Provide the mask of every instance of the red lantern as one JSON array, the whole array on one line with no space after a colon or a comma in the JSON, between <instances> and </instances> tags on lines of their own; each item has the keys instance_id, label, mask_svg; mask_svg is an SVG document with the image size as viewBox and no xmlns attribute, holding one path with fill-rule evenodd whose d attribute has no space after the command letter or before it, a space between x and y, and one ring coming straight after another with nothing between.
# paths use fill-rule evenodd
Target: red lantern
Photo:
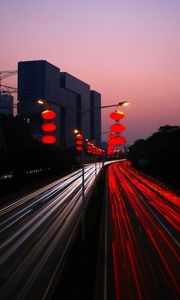
<instances>
[{"instance_id":1,"label":"red lantern","mask_svg":"<svg viewBox=\"0 0 180 300\"><path fill-rule=\"evenodd\" d=\"M76 143L76 145L83 145L83 141L81 140L77 140Z\"/></svg>"},{"instance_id":2,"label":"red lantern","mask_svg":"<svg viewBox=\"0 0 180 300\"><path fill-rule=\"evenodd\" d=\"M41 140L43 144L54 144L56 141L56 137L53 135L45 135L41 137Z\"/></svg>"},{"instance_id":3,"label":"red lantern","mask_svg":"<svg viewBox=\"0 0 180 300\"><path fill-rule=\"evenodd\" d=\"M83 149L83 147L81 146L76 146L76 150L78 151L82 151Z\"/></svg>"},{"instance_id":4,"label":"red lantern","mask_svg":"<svg viewBox=\"0 0 180 300\"><path fill-rule=\"evenodd\" d=\"M126 127L122 124L113 124L112 126L111 124L110 130L113 132L119 133L124 131Z\"/></svg>"},{"instance_id":5,"label":"red lantern","mask_svg":"<svg viewBox=\"0 0 180 300\"><path fill-rule=\"evenodd\" d=\"M55 118L56 116L56 112L52 110L46 110L41 113L43 114L41 114L43 119L50 120Z\"/></svg>"},{"instance_id":6,"label":"red lantern","mask_svg":"<svg viewBox=\"0 0 180 300\"><path fill-rule=\"evenodd\" d=\"M76 137L78 139L83 139L83 135L81 134L77 134Z\"/></svg>"},{"instance_id":7,"label":"red lantern","mask_svg":"<svg viewBox=\"0 0 180 300\"><path fill-rule=\"evenodd\" d=\"M117 121L121 120L124 116L125 115L124 112L118 111L114 111L116 112L112 112L110 115L110 118Z\"/></svg>"},{"instance_id":8,"label":"red lantern","mask_svg":"<svg viewBox=\"0 0 180 300\"><path fill-rule=\"evenodd\" d=\"M56 125L52 123L46 123L42 124L42 130L46 132L52 132L56 130Z\"/></svg>"},{"instance_id":9,"label":"red lantern","mask_svg":"<svg viewBox=\"0 0 180 300\"><path fill-rule=\"evenodd\" d=\"M126 139L122 136L116 136L116 137L108 141L108 144L111 145L121 145L126 144Z\"/></svg>"},{"instance_id":10,"label":"red lantern","mask_svg":"<svg viewBox=\"0 0 180 300\"><path fill-rule=\"evenodd\" d=\"M101 149L99 149L99 155L102 155L103 154L103 150Z\"/></svg>"},{"instance_id":11,"label":"red lantern","mask_svg":"<svg viewBox=\"0 0 180 300\"><path fill-rule=\"evenodd\" d=\"M110 134L108 135L109 139L112 139L116 137L116 135L112 134Z\"/></svg>"},{"instance_id":12,"label":"red lantern","mask_svg":"<svg viewBox=\"0 0 180 300\"><path fill-rule=\"evenodd\" d=\"M88 143L87 150L88 153L92 153L92 146L89 144Z\"/></svg>"},{"instance_id":13,"label":"red lantern","mask_svg":"<svg viewBox=\"0 0 180 300\"><path fill-rule=\"evenodd\" d=\"M113 154L114 148L114 146L110 146L112 145L108 146L107 153L108 155Z\"/></svg>"},{"instance_id":14,"label":"red lantern","mask_svg":"<svg viewBox=\"0 0 180 300\"><path fill-rule=\"evenodd\" d=\"M92 154L94 154L95 156L97 149L97 148L98 147L94 146L92 148Z\"/></svg>"}]
</instances>

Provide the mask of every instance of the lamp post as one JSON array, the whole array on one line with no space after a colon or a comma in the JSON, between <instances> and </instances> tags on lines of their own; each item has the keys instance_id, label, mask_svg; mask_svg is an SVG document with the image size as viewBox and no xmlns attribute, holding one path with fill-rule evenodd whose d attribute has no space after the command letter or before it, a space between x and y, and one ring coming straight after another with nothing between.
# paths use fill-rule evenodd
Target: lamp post
<instances>
[{"instance_id":1,"label":"lamp post","mask_svg":"<svg viewBox=\"0 0 180 300\"><path fill-rule=\"evenodd\" d=\"M79 147L82 149L76 149L80 151L81 151L81 161L82 177L82 240L84 243L85 239L85 187L84 183L85 185L84 172L84 162L85 154L84 150L86 149L84 149L85 143L84 136L82 135L78 129L74 129L73 133L77 136L80 135L82 136L82 147ZM77 146L76 148L78 148Z\"/></svg>"}]
</instances>

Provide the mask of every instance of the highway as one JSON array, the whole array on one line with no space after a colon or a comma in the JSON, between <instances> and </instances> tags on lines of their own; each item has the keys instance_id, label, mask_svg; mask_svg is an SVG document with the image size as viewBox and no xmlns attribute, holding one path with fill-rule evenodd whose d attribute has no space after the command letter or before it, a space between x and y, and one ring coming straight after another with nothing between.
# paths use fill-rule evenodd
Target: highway
<instances>
[{"instance_id":1,"label":"highway","mask_svg":"<svg viewBox=\"0 0 180 300\"><path fill-rule=\"evenodd\" d=\"M78 170L59 180L45 186L34 192L19 199L15 199L12 203L0 209L0 234L1 238L0 249L0 299L20 300L29 299L33 300L48 299L57 274L62 269L67 252L76 233L77 228L81 221L83 212L88 201L88 197L93 189L96 179L102 167L102 163L85 165L84 173L85 185L85 200L83 204L82 199L82 169Z\"/></svg>"},{"instance_id":2,"label":"highway","mask_svg":"<svg viewBox=\"0 0 180 300\"><path fill-rule=\"evenodd\" d=\"M113 293L112 286L107 283L114 278L114 282L115 296L111 299L120 300L137 300L157 300L170 300L179 298L179 284L178 280L179 270L179 245L178 241L179 225L179 208L180 198L156 180L139 172L132 168L130 162L125 161L111 164L108 168L107 180L106 211L105 215L108 215L108 220L105 219L104 234L105 245L108 249L105 249L104 283L104 296L100 299L109 300ZM111 249L112 261L113 266L108 264L109 258L106 257L106 253L109 252L109 245Z\"/></svg>"},{"instance_id":3,"label":"highway","mask_svg":"<svg viewBox=\"0 0 180 300\"><path fill-rule=\"evenodd\" d=\"M143 174L132 168L128 161L111 163L107 169L107 180L105 190L105 197L100 238L100 253L98 261L100 266L98 270L99 280L95 299L112 300L162 300L178 299L179 291L178 279L179 245L178 241L179 225L179 197L153 178ZM21 198L15 200L10 204L0 209L0 300L6 300L41 300L50 299L52 290L56 281L57 276L62 269L69 250L82 220L82 215L102 167L102 163L85 165L85 201L82 203L82 170L78 170Z\"/></svg>"}]
</instances>

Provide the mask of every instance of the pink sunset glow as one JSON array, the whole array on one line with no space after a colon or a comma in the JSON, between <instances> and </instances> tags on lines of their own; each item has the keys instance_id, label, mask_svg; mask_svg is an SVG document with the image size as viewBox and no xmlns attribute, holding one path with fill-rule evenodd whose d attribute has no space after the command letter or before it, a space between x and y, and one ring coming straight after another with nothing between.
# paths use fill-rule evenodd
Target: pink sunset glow
<instances>
[{"instance_id":1,"label":"pink sunset glow","mask_svg":"<svg viewBox=\"0 0 180 300\"><path fill-rule=\"evenodd\" d=\"M118 0L101 0L97 1L69 0L64 1L58 0L31 1L23 0L10 1L6 0L1 5L0 15L1 25L1 45L0 70L17 69L17 61L44 59L57 66L62 70L70 73L91 85L91 89L99 91L102 95L102 105L113 104L120 101L129 100L131 105L122 109L126 113L122 123L127 127L124 135L130 145L134 140L147 137L160 127L167 124L172 125L180 125L180 1L176 0L154 0L150 1L138 0L128 0L124 1ZM112 122L108 115L113 109L107 109L102 111L102 131L107 131Z\"/></svg>"}]
</instances>

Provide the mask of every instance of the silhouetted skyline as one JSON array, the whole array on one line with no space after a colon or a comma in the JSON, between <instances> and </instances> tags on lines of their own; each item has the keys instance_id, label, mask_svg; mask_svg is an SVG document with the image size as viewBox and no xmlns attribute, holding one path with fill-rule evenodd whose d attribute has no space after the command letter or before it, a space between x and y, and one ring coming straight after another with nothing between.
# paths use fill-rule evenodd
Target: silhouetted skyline
<instances>
[{"instance_id":1,"label":"silhouetted skyline","mask_svg":"<svg viewBox=\"0 0 180 300\"><path fill-rule=\"evenodd\" d=\"M1 47L0 70L17 69L17 62L23 60L45 59L55 65L61 66L61 71L66 71L90 84L93 89L100 91L103 105L115 103L124 100L130 100L132 105L125 109L126 116L123 121L127 128L125 134L129 144L140 138L146 138L163 125L180 125L179 113L180 109L180 91L179 87L180 69L180 38L179 34L180 22L180 0L161 0L157 1L131 0L122 1L118 0L108 1L104 0L87 2L80 0L75 1L71 0L63 1L56 0L32 1L17 0L15 2L8 0L1 3L0 17L1 21ZM102 131L108 131L111 122L108 116L112 109L107 109L102 111Z\"/></svg>"}]
</instances>

